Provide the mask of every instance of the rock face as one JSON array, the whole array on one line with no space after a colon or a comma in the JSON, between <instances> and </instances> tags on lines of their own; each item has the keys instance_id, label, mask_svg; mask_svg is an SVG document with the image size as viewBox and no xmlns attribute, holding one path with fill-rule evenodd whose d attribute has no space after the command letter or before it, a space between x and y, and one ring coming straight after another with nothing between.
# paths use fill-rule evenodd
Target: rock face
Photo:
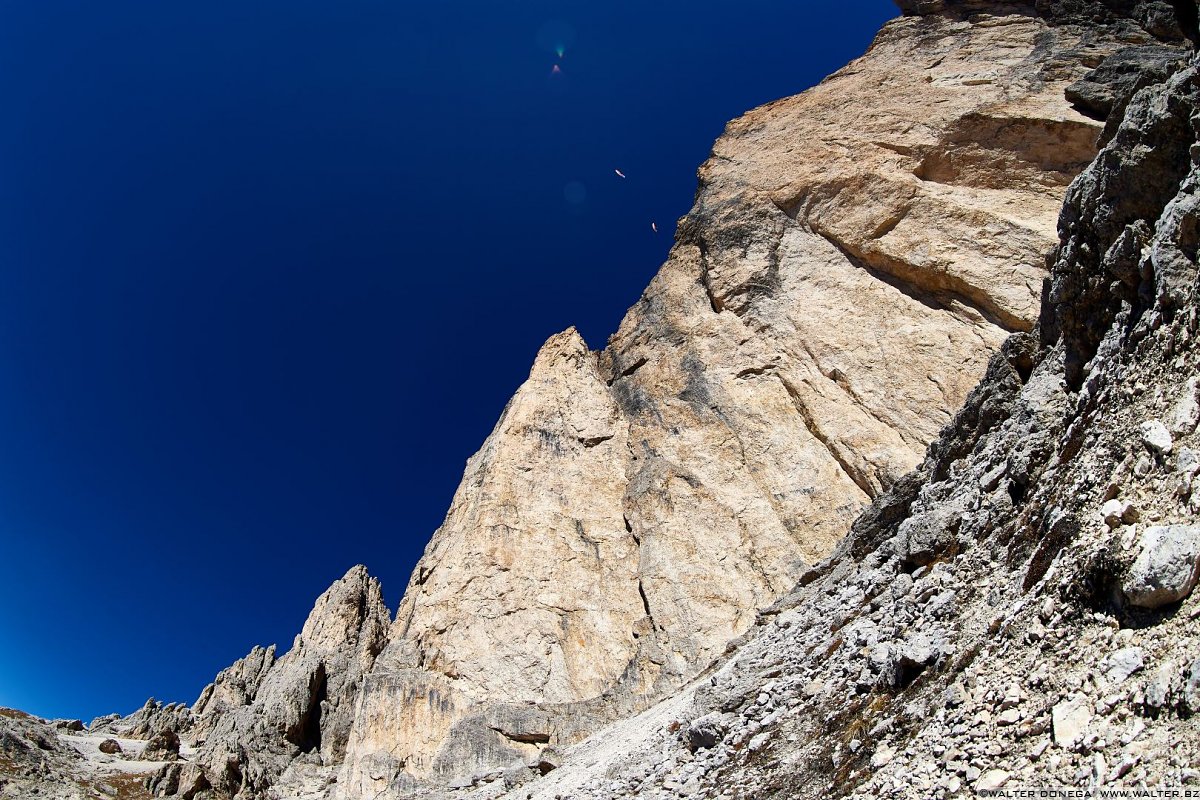
<instances>
[{"instance_id":1,"label":"rock face","mask_svg":"<svg viewBox=\"0 0 1200 800\"><path fill-rule=\"evenodd\" d=\"M1182 786L1200 780L1200 735L1191 716L1200 711L1200 596L1196 595L1197 430L1189 412L1170 443L1143 435L1147 422L1171 418L1194 401L1200 361L1200 64L1195 60L1136 94L1106 148L1068 190L1045 303L1035 334L1015 333L990 363L986 376L916 470L874 501L831 556L812 570L794 592L759 617L759 624L711 674L637 717L615 724L567 753L558 770L509 794L497 781L466 796L531 800L621 798L949 798L1001 786L1073 788L1083 793L1109 787Z\"/></svg>"},{"instance_id":2,"label":"rock face","mask_svg":"<svg viewBox=\"0 0 1200 800\"><path fill-rule=\"evenodd\" d=\"M208 787L232 797L260 797L298 758L317 765L339 763L344 755L356 697L365 676L385 644L390 619L378 582L359 565L348 572L318 599L289 653L275 661L273 648L256 650L219 675L216 681L204 690L192 711L196 721L197 754L195 760L202 774L192 774L174 765L165 766L153 783L163 796L176 791L171 786Z\"/></svg>"},{"instance_id":3,"label":"rock face","mask_svg":"<svg viewBox=\"0 0 1200 800\"><path fill-rule=\"evenodd\" d=\"M179 760L181 742L177 734L169 730L164 730L148 740L140 756L141 760L166 762Z\"/></svg>"},{"instance_id":4,"label":"rock face","mask_svg":"<svg viewBox=\"0 0 1200 800\"><path fill-rule=\"evenodd\" d=\"M276 647L272 644L269 648L256 647L246 656L219 673L213 683L206 687L192 707L191 711L194 718L194 735L203 741L224 714L232 710L252 704L266 675L275 662Z\"/></svg>"},{"instance_id":5,"label":"rock face","mask_svg":"<svg viewBox=\"0 0 1200 800\"><path fill-rule=\"evenodd\" d=\"M127 716L111 715L93 720L87 728L92 734L107 733L131 739L148 740L164 731L170 731L177 734L190 730L193 722L191 709L184 703L170 703L164 704L151 697L139 710Z\"/></svg>"},{"instance_id":6,"label":"rock face","mask_svg":"<svg viewBox=\"0 0 1200 800\"><path fill-rule=\"evenodd\" d=\"M287 655L259 647L219 675L191 708L153 703L130 717L94 720L90 733L184 740L183 761L163 765L145 784L157 796L375 798L463 796L521 798L941 796L1020 783L1188 779L1151 764L1139 740L1149 720L1163 720L1146 739L1195 759L1200 743L1179 718L1200 708L1200 613L1176 614L1196 584L1197 549L1190 517L1200 511L1195 289L1200 180L1191 162L1198 91L1195 69L1179 71L1181 27L1168 4L1143 0L1036 2L901 0L904 17L887 25L867 54L811 91L755 110L730 124L700 172L700 188L667 262L602 352L592 352L573 329L551 338L467 472L391 620L376 583L358 566L322 595Z\"/></svg>"},{"instance_id":7,"label":"rock face","mask_svg":"<svg viewBox=\"0 0 1200 800\"><path fill-rule=\"evenodd\" d=\"M1180 37L1169 7L1161 3L1049 4L948 3L902 4L913 15L887 25L867 55L805 94L762 107L731 123L700 172L700 190L666 264L602 353L591 352L573 329L550 339L481 451L471 459L447 517L415 570L384 651L366 677L337 790L343 798L406 796L426 782L460 784L503 767L540 764L544 747L565 745L672 692L714 660L841 538L858 513L907 474L965 398L1008 333L1031 330L1038 318L1046 255L1057 243L1055 224L1067 185L1093 158L1102 128L1096 106L1123 107L1130 68L1091 73L1108 55L1137 46L1170 56L1155 36ZM931 563L960 535L963 508L948 508L909 524L907 564ZM895 682L940 656L933 642L879 654ZM1091 75L1089 117L1071 107L1065 90Z\"/></svg>"}]
</instances>

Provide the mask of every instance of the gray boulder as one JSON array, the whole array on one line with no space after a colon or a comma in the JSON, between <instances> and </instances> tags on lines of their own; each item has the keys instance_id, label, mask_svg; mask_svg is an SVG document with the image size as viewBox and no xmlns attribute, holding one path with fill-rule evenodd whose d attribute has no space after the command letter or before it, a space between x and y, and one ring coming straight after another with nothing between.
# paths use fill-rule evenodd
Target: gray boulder
<instances>
[{"instance_id":1,"label":"gray boulder","mask_svg":"<svg viewBox=\"0 0 1200 800\"><path fill-rule=\"evenodd\" d=\"M173 730L165 729L154 735L147 743L140 756L141 760L148 761L175 761L179 760L180 740L178 736Z\"/></svg>"},{"instance_id":2,"label":"gray boulder","mask_svg":"<svg viewBox=\"0 0 1200 800\"><path fill-rule=\"evenodd\" d=\"M725 734L724 730L721 724L719 715L707 715L694 721L687 730L686 739L688 749L693 752L714 747L721 741Z\"/></svg>"},{"instance_id":3,"label":"gray boulder","mask_svg":"<svg viewBox=\"0 0 1200 800\"><path fill-rule=\"evenodd\" d=\"M1148 527L1143 535L1141 551L1127 572L1122 588L1126 599L1132 606L1153 609L1181 600L1190 594L1200 577L1200 526L1178 525Z\"/></svg>"},{"instance_id":4,"label":"gray boulder","mask_svg":"<svg viewBox=\"0 0 1200 800\"><path fill-rule=\"evenodd\" d=\"M1165 80L1178 65L1184 54L1179 48L1160 46L1137 46L1123 49L1106 58L1100 65L1066 90L1066 98L1081 112L1099 120L1106 120L1114 111L1122 115L1129 101L1138 90Z\"/></svg>"}]
</instances>

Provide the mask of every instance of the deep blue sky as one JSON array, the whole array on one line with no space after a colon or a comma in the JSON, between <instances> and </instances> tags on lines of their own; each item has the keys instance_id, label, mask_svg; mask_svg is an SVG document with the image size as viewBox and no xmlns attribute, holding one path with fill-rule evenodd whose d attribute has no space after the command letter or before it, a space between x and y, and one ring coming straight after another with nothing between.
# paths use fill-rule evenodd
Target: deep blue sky
<instances>
[{"instance_id":1,"label":"deep blue sky","mask_svg":"<svg viewBox=\"0 0 1200 800\"><path fill-rule=\"evenodd\" d=\"M289 646L319 592L359 561L381 578L393 611L415 562L448 505L467 457L481 444L545 338L574 323L594 348L601 347L659 266L695 190L695 172L727 120L758 104L802 90L864 51L879 24L896 13L890 0L799 2L464 0L14 0L0 4L0 612L0 703L47 716L89 716L137 708L147 696L191 702L211 676L260 642ZM551 75L558 43L567 44L560 75Z\"/></svg>"}]
</instances>

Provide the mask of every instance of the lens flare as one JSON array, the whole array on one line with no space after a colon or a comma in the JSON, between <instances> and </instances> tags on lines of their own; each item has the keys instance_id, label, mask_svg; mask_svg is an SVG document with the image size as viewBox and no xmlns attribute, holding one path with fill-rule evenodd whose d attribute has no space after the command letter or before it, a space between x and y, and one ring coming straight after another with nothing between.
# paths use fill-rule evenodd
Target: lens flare
<instances>
[{"instance_id":1,"label":"lens flare","mask_svg":"<svg viewBox=\"0 0 1200 800\"><path fill-rule=\"evenodd\" d=\"M536 35L536 40L539 47L548 53L557 53L560 58L567 48L571 47L575 40L575 30L571 24L561 20L549 20L540 26Z\"/></svg>"}]
</instances>

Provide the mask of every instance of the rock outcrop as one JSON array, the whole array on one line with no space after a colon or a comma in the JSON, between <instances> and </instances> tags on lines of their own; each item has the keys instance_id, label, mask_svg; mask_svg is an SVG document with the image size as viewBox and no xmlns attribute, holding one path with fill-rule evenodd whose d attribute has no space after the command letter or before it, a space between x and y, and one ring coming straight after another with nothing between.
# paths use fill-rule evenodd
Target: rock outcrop
<instances>
[{"instance_id":1,"label":"rock outcrop","mask_svg":"<svg viewBox=\"0 0 1200 800\"><path fill-rule=\"evenodd\" d=\"M93 734L106 733L130 739L147 740L164 731L170 731L177 734L189 731L193 723L192 711L185 703L163 703L151 697L141 708L129 715L123 717L117 714L96 718L87 726L87 730Z\"/></svg>"},{"instance_id":2,"label":"rock outcrop","mask_svg":"<svg viewBox=\"0 0 1200 800\"><path fill-rule=\"evenodd\" d=\"M265 676L276 661L276 646L272 645L266 648L256 647L247 655L219 673L213 682L204 688L191 709L194 720L193 735L202 741L208 736L221 717L232 710L253 704Z\"/></svg>"},{"instance_id":3,"label":"rock outcrop","mask_svg":"<svg viewBox=\"0 0 1200 800\"><path fill-rule=\"evenodd\" d=\"M414 573L385 649L365 683L338 788L341 797L405 796L425 784L464 784L507 767L539 766L546 747L561 747L672 692L714 660L842 537L857 514L919 463L926 446L960 406L1007 334L1031 330L1038 317L1046 256L1056 243L1055 223L1067 185L1095 155L1102 124L1072 107L1065 94L1111 54L1135 46L1164 49L1156 36L1180 37L1168 7L1160 3L1117 5L1057 4L1045 15L1026 5L940 3L934 13L897 20L885 27L868 54L806 94L764 106L731 123L702 169L695 209L683 220L670 258L602 353L591 352L573 329L552 338L466 473L448 515ZM1092 74L1092 104L1119 105L1132 84ZM941 531L912 532L936 547Z\"/></svg>"},{"instance_id":4,"label":"rock outcrop","mask_svg":"<svg viewBox=\"0 0 1200 800\"><path fill-rule=\"evenodd\" d=\"M724 663L668 701L600 733L570 752L550 776L506 795L502 780L467 795L474 798L699 798L950 797L999 788L1179 788L1200 781L1200 731L1200 598L1194 591L1200 558L1195 516L1200 507L1197 375L1200 370L1200 68L1194 60L1134 96L1111 141L1068 192L1045 303L1035 334L1016 333L992 360L985 378L915 472L874 501L831 556L806 575L800 587L771 609Z\"/></svg>"},{"instance_id":5,"label":"rock outcrop","mask_svg":"<svg viewBox=\"0 0 1200 800\"><path fill-rule=\"evenodd\" d=\"M63 720L47 721L12 709L0 708L0 797L4 800L28 800L35 797L44 800L93 800L101 797L122 800L144 800L148 797L143 783L151 773L163 766L162 762L141 760L159 755L152 751L147 752L145 742L123 735L119 741L103 732L90 732L81 724L63 724ZM163 706L152 702L139 711L162 710ZM167 727L159 734L164 741L176 735ZM103 718L103 722L112 723L112 718Z\"/></svg>"},{"instance_id":6,"label":"rock outcrop","mask_svg":"<svg viewBox=\"0 0 1200 800\"><path fill-rule=\"evenodd\" d=\"M84 790L73 777L83 772L83 759L80 754L61 740L53 726L22 712L0 707L0 798L18 800L35 794L53 800L83 800Z\"/></svg>"},{"instance_id":7,"label":"rock outcrop","mask_svg":"<svg viewBox=\"0 0 1200 800\"><path fill-rule=\"evenodd\" d=\"M260 797L298 761L319 766L342 762L356 700L364 677L385 645L390 618L378 582L359 565L334 584L318 600L290 650L276 661L273 648L258 648L223 672L203 692L194 706L198 773L193 774L173 764L163 768L152 785L160 796L173 795L179 785L204 786L231 797Z\"/></svg>"}]
</instances>

